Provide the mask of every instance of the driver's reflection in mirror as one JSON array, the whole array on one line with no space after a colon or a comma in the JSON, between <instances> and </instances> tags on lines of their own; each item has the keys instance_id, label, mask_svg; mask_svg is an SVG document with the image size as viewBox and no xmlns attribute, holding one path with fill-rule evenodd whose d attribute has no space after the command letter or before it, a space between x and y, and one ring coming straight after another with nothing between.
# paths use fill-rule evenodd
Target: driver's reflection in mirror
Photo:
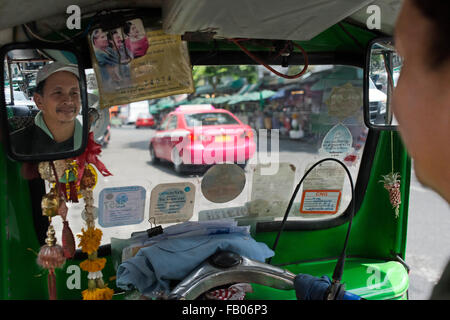
<instances>
[{"instance_id":1,"label":"driver's reflection in mirror","mask_svg":"<svg viewBox=\"0 0 450 320\"><path fill-rule=\"evenodd\" d=\"M81 105L80 94L78 66L74 64L65 64L57 62L46 65L38 71L36 78L36 89L33 98L39 110L32 125L18 130L11 134L11 138L12 150L17 154L29 155L34 154L53 153L76 150L80 148L82 140L82 126L79 120L76 118L79 113Z\"/></svg>"}]
</instances>

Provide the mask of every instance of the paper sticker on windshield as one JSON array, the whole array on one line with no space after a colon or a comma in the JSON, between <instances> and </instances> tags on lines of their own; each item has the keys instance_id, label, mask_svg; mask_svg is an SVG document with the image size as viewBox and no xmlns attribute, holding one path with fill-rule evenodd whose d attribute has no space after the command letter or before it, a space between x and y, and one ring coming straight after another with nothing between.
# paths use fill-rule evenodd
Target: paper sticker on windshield
<instances>
[{"instance_id":1,"label":"paper sticker on windshield","mask_svg":"<svg viewBox=\"0 0 450 320\"><path fill-rule=\"evenodd\" d=\"M302 196L300 208L300 214L335 214L338 212L341 196L341 190L304 190Z\"/></svg>"},{"instance_id":2,"label":"paper sticker on windshield","mask_svg":"<svg viewBox=\"0 0 450 320\"><path fill-rule=\"evenodd\" d=\"M296 169L294 165L289 163L279 163L279 167L277 173L272 175L268 175L264 174L264 167L268 166L265 164L258 164L255 168L253 173L251 197L251 201L248 205L250 215L269 216L282 216L289 202L293 190L295 174Z\"/></svg>"},{"instance_id":3,"label":"paper sticker on windshield","mask_svg":"<svg viewBox=\"0 0 450 320\"><path fill-rule=\"evenodd\" d=\"M218 209L204 210L198 212L198 220L201 221L217 220L224 219L230 219L249 216L248 215L248 210L246 206L242 206L240 207L222 208Z\"/></svg>"},{"instance_id":4,"label":"paper sticker on windshield","mask_svg":"<svg viewBox=\"0 0 450 320\"><path fill-rule=\"evenodd\" d=\"M99 197L99 214L98 212L99 224L103 227L111 227L136 224L141 223L144 219L146 192L145 188L138 186L127 186L125 187L106 188L101 191Z\"/></svg>"},{"instance_id":5,"label":"paper sticker on windshield","mask_svg":"<svg viewBox=\"0 0 450 320\"><path fill-rule=\"evenodd\" d=\"M328 132L323 139L321 148L319 149L319 153L324 154L331 157L343 157L352 152L353 150L352 146L353 140L352 134L348 128L342 124L338 124L331 128Z\"/></svg>"},{"instance_id":6,"label":"paper sticker on windshield","mask_svg":"<svg viewBox=\"0 0 450 320\"><path fill-rule=\"evenodd\" d=\"M154 217L156 224L174 223L187 221L192 218L195 198L195 186L191 183L187 182L185 183L181 183L161 184L155 187L151 192L150 205L150 218Z\"/></svg>"},{"instance_id":7,"label":"paper sticker on windshield","mask_svg":"<svg viewBox=\"0 0 450 320\"><path fill-rule=\"evenodd\" d=\"M333 87L329 97L325 101L325 103L328 107L328 115L336 117L341 121L349 117L356 115L363 105L363 90L361 87L357 87L353 86L350 82L348 82L341 86L337 86ZM329 79L328 82L332 84L333 80L337 81L341 81L337 79Z\"/></svg>"},{"instance_id":8,"label":"paper sticker on windshield","mask_svg":"<svg viewBox=\"0 0 450 320\"><path fill-rule=\"evenodd\" d=\"M342 190L345 181L346 173L343 167L337 163L332 161L325 161L318 165L312 170L308 174L305 178L303 184L303 190ZM309 164L305 169L305 172L310 169L313 164Z\"/></svg>"}]
</instances>

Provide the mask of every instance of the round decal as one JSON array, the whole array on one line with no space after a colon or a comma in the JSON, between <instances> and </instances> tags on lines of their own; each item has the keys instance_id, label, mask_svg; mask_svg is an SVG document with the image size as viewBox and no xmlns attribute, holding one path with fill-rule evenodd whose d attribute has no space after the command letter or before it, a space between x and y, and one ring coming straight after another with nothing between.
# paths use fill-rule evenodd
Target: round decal
<instances>
[{"instance_id":1,"label":"round decal","mask_svg":"<svg viewBox=\"0 0 450 320\"><path fill-rule=\"evenodd\" d=\"M245 185L246 179L244 170L236 164L217 164L208 170L201 182L201 190L206 199L212 202L218 203L222 203L230 201L236 198L242 191Z\"/></svg>"}]
</instances>

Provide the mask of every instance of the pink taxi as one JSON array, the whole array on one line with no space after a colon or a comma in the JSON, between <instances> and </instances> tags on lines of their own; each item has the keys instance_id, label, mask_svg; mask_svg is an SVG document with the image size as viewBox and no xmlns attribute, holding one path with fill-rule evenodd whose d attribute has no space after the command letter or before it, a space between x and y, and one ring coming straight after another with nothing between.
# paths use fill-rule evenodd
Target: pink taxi
<instances>
[{"instance_id":1,"label":"pink taxi","mask_svg":"<svg viewBox=\"0 0 450 320\"><path fill-rule=\"evenodd\" d=\"M210 105L182 105L166 116L152 138L149 145L150 156L153 163L158 162L161 158L174 163L175 171L179 173L184 171L190 166L202 166L220 163L235 163L244 167L249 159L254 155L256 148L253 131L251 127L243 123L232 113L224 109L217 109Z\"/></svg>"}]
</instances>

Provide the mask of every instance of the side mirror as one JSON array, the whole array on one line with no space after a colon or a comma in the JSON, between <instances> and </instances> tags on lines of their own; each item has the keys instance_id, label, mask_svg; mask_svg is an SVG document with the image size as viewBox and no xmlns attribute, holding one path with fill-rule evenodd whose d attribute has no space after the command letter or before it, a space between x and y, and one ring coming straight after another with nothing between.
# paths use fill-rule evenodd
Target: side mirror
<instances>
[{"instance_id":1,"label":"side mirror","mask_svg":"<svg viewBox=\"0 0 450 320\"><path fill-rule=\"evenodd\" d=\"M370 42L367 49L365 69L364 72L364 116L365 124L370 128L380 130L396 130L398 124L392 112L392 100L393 92L396 86L402 65L402 60L395 50L394 43L392 38L383 38L381 39L376 39Z\"/></svg>"},{"instance_id":2,"label":"side mirror","mask_svg":"<svg viewBox=\"0 0 450 320\"><path fill-rule=\"evenodd\" d=\"M66 45L54 45L36 42L25 42L8 44L0 48L0 73L4 76L0 77L0 86L4 88L0 90L0 119L2 142L10 158L21 161L46 161L74 157L80 155L86 147L89 129L88 106L85 75L82 60L76 50ZM19 80L18 85L14 87L15 79ZM31 79L27 81L19 79Z\"/></svg>"}]
</instances>

